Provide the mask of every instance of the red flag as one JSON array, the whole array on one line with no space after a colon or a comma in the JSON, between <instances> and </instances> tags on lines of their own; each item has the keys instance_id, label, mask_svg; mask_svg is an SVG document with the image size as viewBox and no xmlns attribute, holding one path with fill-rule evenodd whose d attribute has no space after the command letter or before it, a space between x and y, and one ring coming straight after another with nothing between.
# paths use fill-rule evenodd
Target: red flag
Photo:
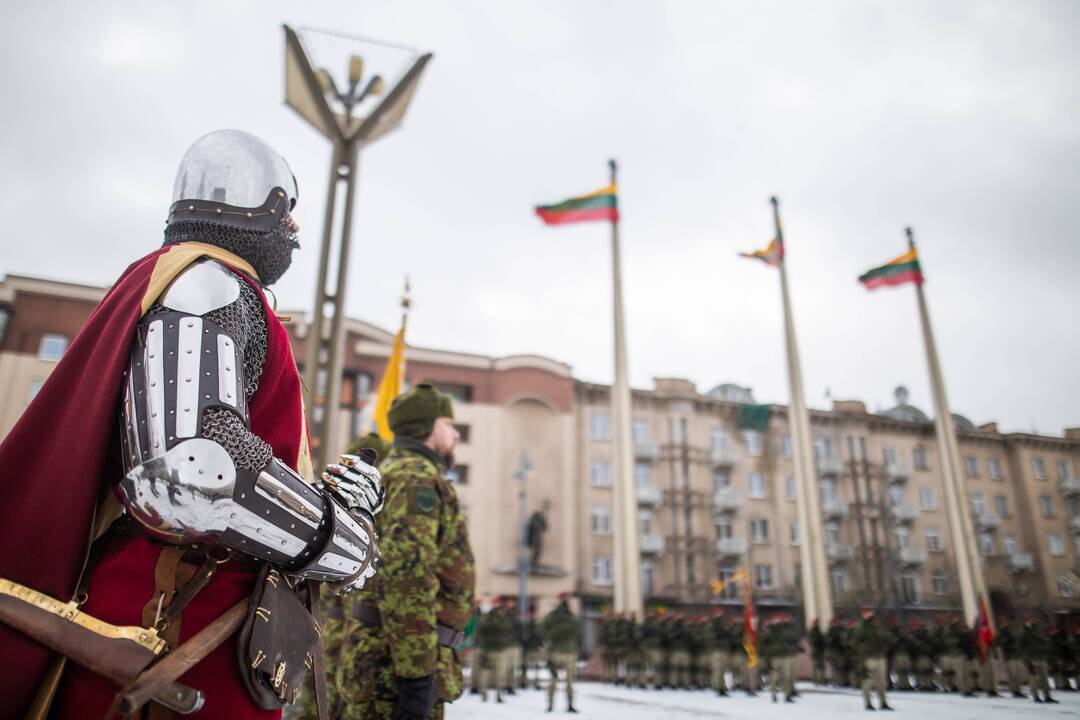
<instances>
[{"instance_id":1,"label":"red flag","mask_svg":"<svg viewBox=\"0 0 1080 720\"><path fill-rule=\"evenodd\" d=\"M989 612L984 598L980 596L978 612L975 629L977 647L980 658L984 660L989 657L991 648L995 639L995 635L992 627L989 621Z\"/></svg>"},{"instance_id":2,"label":"red flag","mask_svg":"<svg viewBox=\"0 0 1080 720\"><path fill-rule=\"evenodd\" d=\"M757 640L757 622L755 616L749 578L748 573L744 573L743 581L744 609L743 627L744 631L743 647L748 659L748 666L752 668L756 666L758 661Z\"/></svg>"}]
</instances>

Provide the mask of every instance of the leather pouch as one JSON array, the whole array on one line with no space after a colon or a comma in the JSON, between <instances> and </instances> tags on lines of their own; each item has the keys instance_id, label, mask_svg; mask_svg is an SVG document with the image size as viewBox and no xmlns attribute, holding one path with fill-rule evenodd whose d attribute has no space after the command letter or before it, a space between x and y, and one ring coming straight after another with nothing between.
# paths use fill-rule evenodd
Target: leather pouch
<instances>
[{"instance_id":1,"label":"leather pouch","mask_svg":"<svg viewBox=\"0 0 1080 720\"><path fill-rule=\"evenodd\" d=\"M316 623L300 595L309 589L298 590L276 569L265 565L252 595L251 605L238 638L240 673L250 697L261 708L270 710L291 704L300 697L308 673L313 669L316 655L322 652L321 639Z\"/></svg>"}]
</instances>

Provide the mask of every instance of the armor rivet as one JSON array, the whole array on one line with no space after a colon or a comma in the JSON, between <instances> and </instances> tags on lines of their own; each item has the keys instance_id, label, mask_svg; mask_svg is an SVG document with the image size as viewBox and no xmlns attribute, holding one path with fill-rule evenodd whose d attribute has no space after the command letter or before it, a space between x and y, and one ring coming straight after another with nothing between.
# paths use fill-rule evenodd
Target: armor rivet
<instances>
[{"instance_id":1,"label":"armor rivet","mask_svg":"<svg viewBox=\"0 0 1080 720\"><path fill-rule=\"evenodd\" d=\"M156 387L156 381L152 381L150 384L151 387Z\"/></svg>"},{"instance_id":2,"label":"armor rivet","mask_svg":"<svg viewBox=\"0 0 1080 720\"><path fill-rule=\"evenodd\" d=\"M193 205L189 205L188 208L189 211L194 211L194 209L195 209Z\"/></svg>"},{"instance_id":3,"label":"armor rivet","mask_svg":"<svg viewBox=\"0 0 1080 720\"><path fill-rule=\"evenodd\" d=\"M276 194L279 198L283 198L284 197L284 193L280 191Z\"/></svg>"},{"instance_id":4,"label":"armor rivet","mask_svg":"<svg viewBox=\"0 0 1080 720\"><path fill-rule=\"evenodd\" d=\"M187 407L183 410L186 412L190 412L190 407Z\"/></svg>"},{"instance_id":5,"label":"armor rivet","mask_svg":"<svg viewBox=\"0 0 1080 720\"><path fill-rule=\"evenodd\" d=\"M151 353L150 355L149 353L149 358L153 359L155 356L155 355Z\"/></svg>"},{"instance_id":6,"label":"armor rivet","mask_svg":"<svg viewBox=\"0 0 1080 720\"><path fill-rule=\"evenodd\" d=\"M223 475L219 474L217 477L218 480L222 480L223 479Z\"/></svg>"},{"instance_id":7,"label":"armor rivet","mask_svg":"<svg viewBox=\"0 0 1080 720\"><path fill-rule=\"evenodd\" d=\"M243 499L247 496L246 495L245 493L241 493L240 498Z\"/></svg>"},{"instance_id":8,"label":"armor rivet","mask_svg":"<svg viewBox=\"0 0 1080 720\"><path fill-rule=\"evenodd\" d=\"M245 217L250 220L251 218L252 220L253 215L251 212L247 212L246 214L245 212Z\"/></svg>"},{"instance_id":9,"label":"armor rivet","mask_svg":"<svg viewBox=\"0 0 1080 720\"><path fill-rule=\"evenodd\" d=\"M212 397L208 394L204 395L205 399L209 399Z\"/></svg>"},{"instance_id":10,"label":"armor rivet","mask_svg":"<svg viewBox=\"0 0 1080 720\"><path fill-rule=\"evenodd\" d=\"M269 211L269 212L271 215L275 215L276 213L276 209L271 208Z\"/></svg>"},{"instance_id":11,"label":"armor rivet","mask_svg":"<svg viewBox=\"0 0 1080 720\"><path fill-rule=\"evenodd\" d=\"M217 208L216 210L216 214L221 215L223 211L222 210L221 208Z\"/></svg>"},{"instance_id":12,"label":"armor rivet","mask_svg":"<svg viewBox=\"0 0 1080 720\"><path fill-rule=\"evenodd\" d=\"M189 382L189 383L191 382L191 378L187 378L186 377L185 382Z\"/></svg>"},{"instance_id":13,"label":"armor rivet","mask_svg":"<svg viewBox=\"0 0 1080 720\"><path fill-rule=\"evenodd\" d=\"M156 412L152 412L151 415L153 417L157 417L157 413Z\"/></svg>"}]
</instances>

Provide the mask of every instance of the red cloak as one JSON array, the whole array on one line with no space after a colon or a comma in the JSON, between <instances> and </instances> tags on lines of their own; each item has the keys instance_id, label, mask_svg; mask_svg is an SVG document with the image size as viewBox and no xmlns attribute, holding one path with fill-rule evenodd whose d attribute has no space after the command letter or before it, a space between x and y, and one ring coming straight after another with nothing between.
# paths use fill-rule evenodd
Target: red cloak
<instances>
[{"instance_id":1,"label":"red cloak","mask_svg":"<svg viewBox=\"0 0 1080 720\"><path fill-rule=\"evenodd\" d=\"M123 472L119 450L119 413L122 379L138 319L182 269L203 255L217 258L233 268L251 269L242 259L201 243L186 243L160 249L129 266L86 322L17 424L0 445L0 576L66 601L72 597L86 556L99 501L108 495ZM309 469L300 380L287 333L256 282L240 271L235 272L258 291L267 316L268 350L258 390L248 404L252 431L272 446L275 456L303 474ZM141 610L154 593L154 566L161 546L144 538L122 538L111 543L91 575L86 613L121 626L142 624ZM54 659L47 649L0 624L0 717L24 717ZM239 685L235 644L227 642L181 680L207 693L207 706L197 717L276 717L278 712L258 713ZM218 574L182 614L181 641L185 640L250 591L254 576L250 569L240 564ZM116 688L103 679L69 665L56 712L101 717ZM99 712L95 706L102 697L106 698Z\"/></svg>"}]
</instances>

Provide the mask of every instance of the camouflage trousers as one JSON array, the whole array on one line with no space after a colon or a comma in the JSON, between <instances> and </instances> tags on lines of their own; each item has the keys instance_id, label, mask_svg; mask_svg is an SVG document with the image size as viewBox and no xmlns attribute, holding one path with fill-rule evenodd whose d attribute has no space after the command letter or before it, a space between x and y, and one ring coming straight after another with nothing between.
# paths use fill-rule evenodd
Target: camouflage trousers
<instances>
[{"instance_id":1,"label":"camouflage trousers","mask_svg":"<svg viewBox=\"0 0 1080 720\"><path fill-rule=\"evenodd\" d=\"M328 673L333 672L336 703L331 705L332 710L339 710L341 720L378 720L391 717L398 699L397 682L389 647L379 628L358 627L352 636L351 642L342 647L335 666L328 663ZM462 692L462 679L460 663L452 649L441 645L439 649L438 674L439 694L436 704L428 717L432 720L442 720L444 703L455 700Z\"/></svg>"},{"instance_id":2,"label":"camouflage trousers","mask_svg":"<svg viewBox=\"0 0 1080 720\"><path fill-rule=\"evenodd\" d=\"M976 665L980 688L984 691L991 694L996 694L997 690L997 682L992 655L985 659L980 659L976 661Z\"/></svg>"},{"instance_id":3,"label":"camouflage trousers","mask_svg":"<svg viewBox=\"0 0 1080 720\"><path fill-rule=\"evenodd\" d=\"M557 685L561 674L565 682L568 707L573 705L573 683L576 679L577 665L577 652L552 652L549 657L549 665L551 672L551 678L548 686L547 695L549 708L553 706Z\"/></svg>"},{"instance_id":4,"label":"camouflage trousers","mask_svg":"<svg viewBox=\"0 0 1080 720\"><path fill-rule=\"evenodd\" d=\"M625 658L626 678L627 685L643 685L646 681L646 661L644 653L638 649L629 650Z\"/></svg>"},{"instance_id":5,"label":"camouflage trousers","mask_svg":"<svg viewBox=\"0 0 1080 720\"><path fill-rule=\"evenodd\" d=\"M941 665L943 680L947 689L958 691L963 694L970 692L970 679L967 659L957 654L951 654L942 656Z\"/></svg>"},{"instance_id":6,"label":"camouflage trousers","mask_svg":"<svg viewBox=\"0 0 1080 720\"><path fill-rule=\"evenodd\" d=\"M1042 700L1046 700L1050 698L1050 688L1048 674L1048 662L1045 660L1032 660L1030 664L1031 672L1031 676L1030 680L1032 697L1037 701Z\"/></svg>"},{"instance_id":7,"label":"camouflage trousers","mask_svg":"<svg viewBox=\"0 0 1080 720\"><path fill-rule=\"evenodd\" d=\"M670 659L669 684L674 687L681 688L689 687L690 681L690 673L691 657L688 651L682 650L673 650L670 655Z\"/></svg>"},{"instance_id":8,"label":"camouflage trousers","mask_svg":"<svg viewBox=\"0 0 1080 720\"><path fill-rule=\"evenodd\" d=\"M770 669L770 691L773 701L776 702L778 686L782 690L785 700L792 699L794 692L794 675L795 657L790 655L771 658Z\"/></svg>"},{"instance_id":9,"label":"camouflage trousers","mask_svg":"<svg viewBox=\"0 0 1080 720\"><path fill-rule=\"evenodd\" d=\"M905 652L897 652L893 658L893 670L896 676L895 687L899 690L913 690L910 679L912 667L912 662L910 656Z\"/></svg>"},{"instance_id":10,"label":"camouflage trousers","mask_svg":"<svg viewBox=\"0 0 1080 720\"><path fill-rule=\"evenodd\" d=\"M726 674L729 668L731 661L730 653L726 651L717 650L712 652L710 656L711 668L710 687L715 690L726 692L727 690Z\"/></svg>"},{"instance_id":11,"label":"camouflage trousers","mask_svg":"<svg viewBox=\"0 0 1080 720\"><path fill-rule=\"evenodd\" d=\"M867 658L864 662L864 677L862 683L862 692L866 706L871 706L871 690L875 691L878 696L880 706L887 705L886 693L887 673L887 665L885 657L880 657Z\"/></svg>"},{"instance_id":12,"label":"camouflage trousers","mask_svg":"<svg viewBox=\"0 0 1080 720\"><path fill-rule=\"evenodd\" d=\"M658 648L652 648L645 651L646 669L647 683L657 687L665 685L667 682L665 655L664 651Z\"/></svg>"},{"instance_id":13,"label":"camouflage trousers","mask_svg":"<svg viewBox=\"0 0 1080 720\"><path fill-rule=\"evenodd\" d=\"M1016 696L1021 692L1022 679L1024 671L1023 662L1018 658L1011 658L1006 660L1006 667L1008 686L1009 691Z\"/></svg>"},{"instance_id":14,"label":"camouflage trousers","mask_svg":"<svg viewBox=\"0 0 1080 720\"><path fill-rule=\"evenodd\" d=\"M915 660L915 665L916 685L918 690L923 691L930 691L934 690L934 667L931 658L925 655L918 655Z\"/></svg>"}]
</instances>

